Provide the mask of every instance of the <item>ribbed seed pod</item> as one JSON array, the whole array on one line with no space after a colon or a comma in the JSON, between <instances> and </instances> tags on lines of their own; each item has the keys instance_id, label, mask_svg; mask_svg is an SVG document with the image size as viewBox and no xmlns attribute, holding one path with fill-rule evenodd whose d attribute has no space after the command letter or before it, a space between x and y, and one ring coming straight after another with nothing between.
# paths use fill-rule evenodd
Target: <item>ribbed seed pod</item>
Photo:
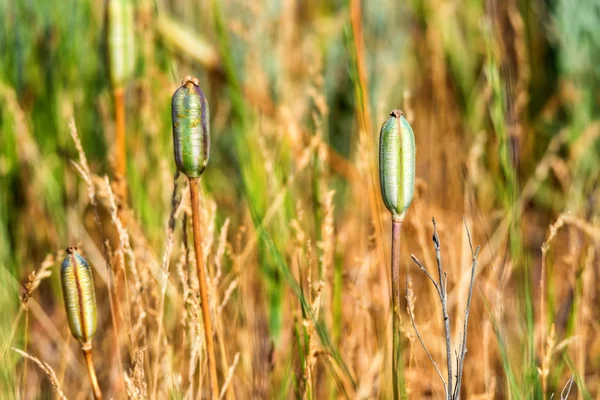
<instances>
[{"instance_id":1,"label":"ribbed seed pod","mask_svg":"<svg viewBox=\"0 0 600 400\"><path fill-rule=\"evenodd\" d=\"M204 94L198 85L198 79L187 75L183 80L181 86L175 92L172 98L172 110L173 138L175 161L179 170L189 178L198 178L203 172L208 162L210 147L209 118L209 106Z\"/></svg>"},{"instance_id":2,"label":"ribbed seed pod","mask_svg":"<svg viewBox=\"0 0 600 400\"><path fill-rule=\"evenodd\" d=\"M114 88L123 88L126 82L132 77L135 66L134 14L133 13L133 6L129 0L109 0L108 7L108 55L110 66L110 75L111 83Z\"/></svg>"},{"instance_id":3,"label":"ribbed seed pod","mask_svg":"<svg viewBox=\"0 0 600 400\"><path fill-rule=\"evenodd\" d=\"M93 279L91 267L88 263L78 252L78 247L71 246L66 249L67 254L61 266L61 279L65 306L70 328L72 333L81 343L83 347L91 347L91 340L95 333L97 325L97 312Z\"/></svg>"},{"instance_id":4,"label":"ribbed seed pod","mask_svg":"<svg viewBox=\"0 0 600 400\"><path fill-rule=\"evenodd\" d=\"M383 201L395 220L402 219L412 200L414 192L415 174L415 141L412 129L400 110L393 110L390 114L390 118L383 124L380 133L380 182Z\"/></svg>"}]
</instances>

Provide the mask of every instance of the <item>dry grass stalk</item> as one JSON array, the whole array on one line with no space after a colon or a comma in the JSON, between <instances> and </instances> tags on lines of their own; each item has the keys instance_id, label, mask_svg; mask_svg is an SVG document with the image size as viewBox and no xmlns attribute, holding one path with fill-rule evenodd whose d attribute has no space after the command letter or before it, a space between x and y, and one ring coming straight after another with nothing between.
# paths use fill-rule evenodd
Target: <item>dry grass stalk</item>
<instances>
[{"instance_id":1,"label":"dry grass stalk","mask_svg":"<svg viewBox=\"0 0 600 400\"><path fill-rule=\"evenodd\" d=\"M235 354L232 364L229 369L226 377L223 384L220 394L219 399L223 399L224 398L226 393L233 378L235 369L239 362L240 357L240 353L239 352Z\"/></svg>"},{"instance_id":2,"label":"dry grass stalk","mask_svg":"<svg viewBox=\"0 0 600 400\"><path fill-rule=\"evenodd\" d=\"M415 304L416 297L412 289L412 280L407 274L406 289L407 311L408 311L414 331L422 347L425 351L429 359L432 363L443 385L445 397L447 397L448 391L447 384L441 372L437 363L434 359L424 343L420 334L417 328L414 316L414 312Z\"/></svg>"},{"instance_id":3,"label":"dry grass stalk","mask_svg":"<svg viewBox=\"0 0 600 400\"><path fill-rule=\"evenodd\" d=\"M385 256L383 242L383 227L380 217L380 203L377 198L377 189L376 178L378 169L373 155L372 142L372 125L369 107L368 91L367 89L368 85L365 62L363 32L362 9L360 0L352 0L350 3L350 19L353 39L351 44L354 48L350 50L354 52L354 67L356 74L355 92L357 117L359 128L359 141L366 151L363 154L366 158L367 187L371 217L370 222L374 225L375 231L375 239L380 260L385 260Z\"/></svg>"},{"instance_id":4,"label":"dry grass stalk","mask_svg":"<svg viewBox=\"0 0 600 400\"><path fill-rule=\"evenodd\" d=\"M381 369L384 358L382 353L378 352L375 357L371 360L367 374L364 375L359 384L356 394L356 399L370 399L377 398L377 396L379 389L381 377Z\"/></svg>"},{"instance_id":5,"label":"dry grass stalk","mask_svg":"<svg viewBox=\"0 0 600 400\"><path fill-rule=\"evenodd\" d=\"M549 365L552 349L555 343L554 332L554 323L552 326L552 330L550 336L546 338L546 324L545 320L546 314L545 306L546 292L545 288L546 274L546 264L547 254L550 248L550 245L556 236L560 228L565 225L564 215L561 215L557 220L550 228L550 232L546 241L542 244L541 251L542 255L540 281L540 318L541 338L540 342L542 363L541 370L539 367L541 377L543 394L547 392L547 378L549 371ZM544 342L546 342L546 346L544 346Z\"/></svg>"},{"instance_id":6,"label":"dry grass stalk","mask_svg":"<svg viewBox=\"0 0 600 400\"><path fill-rule=\"evenodd\" d=\"M37 358L19 349L13 347L12 350L19 354L23 357L32 361L38 365L42 369L49 379L51 384L55 388L58 397L62 400L68 400L61 388L57 377L55 372L47 363L43 362Z\"/></svg>"},{"instance_id":7,"label":"dry grass stalk","mask_svg":"<svg viewBox=\"0 0 600 400\"><path fill-rule=\"evenodd\" d=\"M555 324L552 324L551 328L550 333L545 339L545 344L544 349L542 353L542 358L541 367L538 368L538 372L541 377L543 393L546 393L547 387L547 378L550 371L552 355L554 351L556 343L556 339Z\"/></svg>"},{"instance_id":8,"label":"dry grass stalk","mask_svg":"<svg viewBox=\"0 0 600 400\"><path fill-rule=\"evenodd\" d=\"M132 400L142 400L147 399L147 384L144 369L144 356L145 348L141 348L137 350L134 359L133 368L130 369L128 373L124 373L124 379L128 398Z\"/></svg>"},{"instance_id":9,"label":"dry grass stalk","mask_svg":"<svg viewBox=\"0 0 600 400\"><path fill-rule=\"evenodd\" d=\"M104 231L98 210L97 194L92 181L92 175L75 123L75 119L69 120L69 130L79 157L79 163L71 161L72 164L79 173L86 184L88 197L94 211L94 220L101 237L103 238L103 246L106 265L106 282L108 286L108 295L111 319L116 346L113 347L116 357L119 378L123 376L123 367L121 355L120 340L120 332L118 318L118 311L122 308L120 304L119 297L113 298L114 276L110 267L108 245L104 238ZM84 353L90 374L90 378L94 383L95 373L91 358L91 353L88 355L84 349ZM114 213L116 214L116 206L108 178L109 177L105 177L105 182L110 199L115 209ZM123 236L124 228L119 231L119 241L123 250L123 243L129 244L128 236ZM96 383L94 390L94 396L102 395ZM120 381L116 385L118 386L122 385ZM119 219L113 216L114 221ZM116 224L118 229L120 224Z\"/></svg>"},{"instance_id":10,"label":"dry grass stalk","mask_svg":"<svg viewBox=\"0 0 600 400\"><path fill-rule=\"evenodd\" d=\"M161 358L161 351L160 353L163 325L164 305L167 288L167 283L169 279L169 267L174 241L174 232L177 218L182 208L182 197L177 196L177 185L176 183L179 172L177 172L174 178L174 185L171 200L171 212L167 223L165 248L162 260L162 281L159 306L158 311L159 313L157 318L158 330L156 337L155 358L154 366L153 391L153 398L155 398L157 391L159 374L158 363Z\"/></svg>"},{"instance_id":11,"label":"dry grass stalk","mask_svg":"<svg viewBox=\"0 0 600 400\"><path fill-rule=\"evenodd\" d=\"M21 297L21 303L17 314L13 321L10 332L9 338L2 352L2 360L5 356L8 348L11 344L17 329L21 317L24 312L25 315L25 326L24 330L25 334L24 343L24 351L27 351L29 325L29 309L28 305L29 299L33 296L33 292L38 288L42 280L51 276L51 272L50 268L54 265L54 257L51 255L47 255L45 260L37 271L32 271L28 277L27 282L23 286L25 290ZM27 358L26 358L23 366L22 385L23 390L25 390L27 386Z\"/></svg>"},{"instance_id":12,"label":"dry grass stalk","mask_svg":"<svg viewBox=\"0 0 600 400\"><path fill-rule=\"evenodd\" d=\"M96 191L92 182L92 174L90 170L86 155L79 137L74 119L69 120L69 127L70 133L79 156L79 163L71 161L72 164L77 170L86 184L87 191L90 202L94 211L94 217L96 225L103 239L104 235L102 224L98 212L98 204L96 195ZM106 266L106 281L108 285L108 296L115 343L119 343L120 339L115 302L113 298L113 293L112 286L113 278L109 265L108 250L105 243L104 251ZM120 346L115 346L116 357L120 374L122 376L123 371L121 354L120 350Z\"/></svg>"}]
</instances>

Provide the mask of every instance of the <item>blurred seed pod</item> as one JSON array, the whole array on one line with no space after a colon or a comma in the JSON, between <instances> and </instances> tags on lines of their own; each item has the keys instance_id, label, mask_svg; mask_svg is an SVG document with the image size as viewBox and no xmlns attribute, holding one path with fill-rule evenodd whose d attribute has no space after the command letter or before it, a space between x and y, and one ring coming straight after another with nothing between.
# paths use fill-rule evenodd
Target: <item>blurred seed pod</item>
<instances>
[{"instance_id":1,"label":"blurred seed pod","mask_svg":"<svg viewBox=\"0 0 600 400\"><path fill-rule=\"evenodd\" d=\"M83 347L91 347L91 340L95 333L97 325L97 311L92 271L90 266L83 256L79 255L78 248L74 246L66 248L67 254L61 266L61 280L65 305L70 328L72 333L81 343Z\"/></svg>"},{"instance_id":2,"label":"blurred seed pod","mask_svg":"<svg viewBox=\"0 0 600 400\"><path fill-rule=\"evenodd\" d=\"M415 181L415 141L412 129L400 110L393 110L388 119L381 127L380 136L380 182L383 201L395 220L402 219L411 203L413 198Z\"/></svg>"},{"instance_id":3,"label":"blurred seed pod","mask_svg":"<svg viewBox=\"0 0 600 400\"><path fill-rule=\"evenodd\" d=\"M135 65L134 15L134 11L133 6L129 0L109 0L108 5L108 53L111 83L114 88L123 88L128 80L133 76Z\"/></svg>"},{"instance_id":4,"label":"blurred seed pod","mask_svg":"<svg viewBox=\"0 0 600 400\"><path fill-rule=\"evenodd\" d=\"M175 162L179 170L189 178L198 178L203 172L208 162L210 149L209 116L209 106L204 94L198 85L198 79L187 75L183 80L181 86L175 92L172 98L172 110L173 138Z\"/></svg>"}]
</instances>

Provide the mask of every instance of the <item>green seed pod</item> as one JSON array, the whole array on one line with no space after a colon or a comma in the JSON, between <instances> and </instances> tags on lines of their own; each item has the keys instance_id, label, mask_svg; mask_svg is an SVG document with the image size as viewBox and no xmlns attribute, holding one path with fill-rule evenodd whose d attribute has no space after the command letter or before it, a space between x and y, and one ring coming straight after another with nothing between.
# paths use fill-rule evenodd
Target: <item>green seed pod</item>
<instances>
[{"instance_id":1,"label":"green seed pod","mask_svg":"<svg viewBox=\"0 0 600 400\"><path fill-rule=\"evenodd\" d=\"M65 306L70 328L73 335L79 340L83 347L91 348L91 340L95 333L97 325L97 312L93 279L91 267L88 263L78 252L78 247L71 246L66 249L67 254L61 266L61 279Z\"/></svg>"},{"instance_id":2,"label":"green seed pod","mask_svg":"<svg viewBox=\"0 0 600 400\"><path fill-rule=\"evenodd\" d=\"M412 201L414 192L415 174L415 141L412 129L400 110L393 110L390 114L390 118L383 124L380 133L380 183L383 201L395 220L399 220L403 218Z\"/></svg>"},{"instance_id":3,"label":"green seed pod","mask_svg":"<svg viewBox=\"0 0 600 400\"><path fill-rule=\"evenodd\" d=\"M133 6L129 0L109 0L108 5L108 55L110 66L110 75L111 83L114 88L123 88L128 80L133 76L135 65L134 15L133 11Z\"/></svg>"},{"instance_id":4,"label":"green seed pod","mask_svg":"<svg viewBox=\"0 0 600 400\"><path fill-rule=\"evenodd\" d=\"M209 106L204 94L198 85L198 79L187 75L183 80L181 86L175 92L172 98L172 114L174 151L175 161L179 170L189 178L198 178L203 172L208 162L210 147L209 120Z\"/></svg>"}]
</instances>

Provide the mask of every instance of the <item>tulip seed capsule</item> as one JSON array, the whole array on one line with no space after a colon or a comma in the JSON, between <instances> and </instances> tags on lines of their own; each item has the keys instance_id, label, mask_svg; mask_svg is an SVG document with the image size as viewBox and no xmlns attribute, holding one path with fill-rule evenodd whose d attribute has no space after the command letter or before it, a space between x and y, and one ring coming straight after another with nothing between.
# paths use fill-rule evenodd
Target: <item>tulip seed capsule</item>
<instances>
[{"instance_id":1,"label":"tulip seed capsule","mask_svg":"<svg viewBox=\"0 0 600 400\"><path fill-rule=\"evenodd\" d=\"M415 141L412 129L400 110L392 110L390 116L382 126L380 133L380 182L382 198L392 217L391 274L392 285L391 289L392 315L393 320L392 329L392 347L393 399L399 399L402 392L401 373L402 366L400 348L400 257L400 244L402 223L407 210L411 203L414 194L415 172Z\"/></svg>"},{"instance_id":2,"label":"tulip seed capsule","mask_svg":"<svg viewBox=\"0 0 600 400\"><path fill-rule=\"evenodd\" d=\"M179 171L191 179L200 177L208 163L210 147L209 118L209 106L204 94L198 85L198 79L187 75L183 80L181 86L175 92L172 98L172 114L174 151L175 161Z\"/></svg>"},{"instance_id":3,"label":"tulip seed capsule","mask_svg":"<svg viewBox=\"0 0 600 400\"><path fill-rule=\"evenodd\" d=\"M91 267L75 246L71 246L66 249L67 255L61 265L61 280L66 310L70 329L74 337L78 339L82 345L82 348L87 348L91 349L91 340L96 331L97 323L97 312L93 279Z\"/></svg>"},{"instance_id":4,"label":"tulip seed capsule","mask_svg":"<svg viewBox=\"0 0 600 400\"><path fill-rule=\"evenodd\" d=\"M400 110L393 110L388 119L382 126L380 133L380 182L383 201L395 220L402 220L412 201L414 192L415 174L415 141L412 129Z\"/></svg>"},{"instance_id":5,"label":"tulip seed capsule","mask_svg":"<svg viewBox=\"0 0 600 400\"><path fill-rule=\"evenodd\" d=\"M207 100L199 86L197 77L186 76L183 80L181 86L174 93L172 99L172 112L174 156L178 170L189 178L190 196L192 207L192 222L194 237L194 245L200 295L206 347L208 357L210 390L214 399L219 399L218 379L213 337L213 333L208 296L207 278L203 263L203 251L201 243L201 228L199 201L199 178L203 172L208 162L210 146L209 124L209 110Z\"/></svg>"},{"instance_id":6,"label":"tulip seed capsule","mask_svg":"<svg viewBox=\"0 0 600 400\"><path fill-rule=\"evenodd\" d=\"M111 83L114 88L123 88L128 79L132 77L135 67L134 17L133 6L129 0L109 0L108 5L108 47L110 68L109 68Z\"/></svg>"}]
</instances>

